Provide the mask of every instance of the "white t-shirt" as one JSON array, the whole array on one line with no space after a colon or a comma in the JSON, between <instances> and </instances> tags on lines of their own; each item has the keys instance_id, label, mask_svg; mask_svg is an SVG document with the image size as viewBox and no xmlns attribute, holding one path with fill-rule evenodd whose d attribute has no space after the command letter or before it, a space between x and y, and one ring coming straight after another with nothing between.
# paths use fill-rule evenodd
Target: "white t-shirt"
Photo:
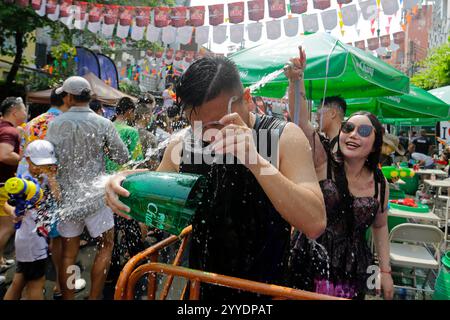
<instances>
[{"instance_id":1,"label":"white t-shirt","mask_svg":"<svg viewBox=\"0 0 450 320\"><path fill-rule=\"evenodd\" d=\"M15 246L16 260L19 262L32 262L43 259L47 258L48 253L48 246L47 242L45 238L38 235L36 231L36 224L37 214L36 210L32 209L27 211L22 221L20 228L16 231L15 238Z\"/></svg>"},{"instance_id":2,"label":"white t-shirt","mask_svg":"<svg viewBox=\"0 0 450 320\"><path fill-rule=\"evenodd\" d=\"M415 160L421 161L425 161L425 166L429 166L434 164L433 158L424 154L415 152L411 154L411 158Z\"/></svg>"}]
</instances>

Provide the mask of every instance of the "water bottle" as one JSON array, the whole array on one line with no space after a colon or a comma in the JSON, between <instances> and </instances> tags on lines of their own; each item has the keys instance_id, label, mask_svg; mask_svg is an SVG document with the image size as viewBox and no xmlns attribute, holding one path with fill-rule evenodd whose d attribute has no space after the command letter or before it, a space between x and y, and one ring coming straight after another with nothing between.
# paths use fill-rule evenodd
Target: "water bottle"
<instances>
[{"instance_id":1,"label":"water bottle","mask_svg":"<svg viewBox=\"0 0 450 320\"><path fill-rule=\"evenodd\" d=\"M167 232L174 235L178 235L186 227L190 224L197 208L201 201L204 185L204 179L201 175L173 173L151 172L142 172L129 175L122 183L122 187L130 192L130 197L119 197L119 199L131 209L128 215L137 220L147 225Z\"/></svg>"}]
</instances>

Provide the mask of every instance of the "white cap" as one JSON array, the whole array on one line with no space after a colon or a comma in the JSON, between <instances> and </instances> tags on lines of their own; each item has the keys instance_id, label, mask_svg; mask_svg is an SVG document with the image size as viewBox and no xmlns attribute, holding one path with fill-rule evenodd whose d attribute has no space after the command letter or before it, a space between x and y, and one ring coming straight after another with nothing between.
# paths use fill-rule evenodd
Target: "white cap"
<instances>
[{"instance_id":1,"label":"white cap","mask_svg":"<svg viewBox=\"0 0 450 320\"><path fill-rule=\"evenodd\" d=\"M56 164L57 160L55 156L54 145L48 141L44 140L35 140L28 145L25 150L24 156L30 158L34 165L49 165Z\"/></svg>"},{"instance_id":2,"label":"white cap","mask_svg":"<svg viewBox=\"0 0 450 320\"><path fill-rule=\"evenodd\" d=\"M74 95L81 95L83 90L87 89L91 92L91 88L90 84L85 78L77 76L71 76L64 81L63 85L55 90L55 94L60 94L64 92Z\"/></svg>"}]
</instances>

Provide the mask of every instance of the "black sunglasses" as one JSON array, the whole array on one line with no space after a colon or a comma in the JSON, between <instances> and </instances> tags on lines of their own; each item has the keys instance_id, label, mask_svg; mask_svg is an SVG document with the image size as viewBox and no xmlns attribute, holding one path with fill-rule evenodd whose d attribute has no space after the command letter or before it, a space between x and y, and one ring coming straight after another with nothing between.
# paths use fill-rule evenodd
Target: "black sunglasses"
<instances>
[{"instance_id":1,"label":"black sunglasses","mask_svg":"<svg viewBox=\"0 0 450 320\"><path fill-rule=\"evenodd\" d=\"M357 129L357 133L362 137L369 137L373 130L374 129L373 126L365 124L360 125L357 127L356 126L354 123L348 122L346 122L342 125L341 130L342 132L348 134L352 132L357 128Z\"/></svg>"}]
</instances>

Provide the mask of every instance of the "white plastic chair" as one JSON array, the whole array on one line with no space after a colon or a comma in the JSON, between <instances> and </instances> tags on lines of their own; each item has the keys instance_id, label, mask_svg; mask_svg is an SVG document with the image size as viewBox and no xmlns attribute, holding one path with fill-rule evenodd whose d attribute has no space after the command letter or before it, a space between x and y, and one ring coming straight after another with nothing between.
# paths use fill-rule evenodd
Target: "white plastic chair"
<instances>
[{"instance_id":1,"label":"white plastic chair","mask_svg":"<svg viewBox=\"0 0 450 320\"><path fill-rule=\"evenodd\" d=\"M414 284L414 290L417 290L416 268L424 269L428 270L422 290L423 292L432 270L439 270L440 266L440 248L444 238L444 233L436 226L411 223L405 223L396 226L392 229L389 237L390 243L390 259L391 265L395 266L411 268L413 276L406 276L413 278ZM434 248L434 256L429 250L426 245L432 245Z\"/></svg>"},{"instance_id":2,"label":"white plastic chair","mask_svg":"<svg viewBox=\"0 0 450 320\"><path fill-rule=\"evenodd\" d=\"M436 215L438 215L441 219L440 224L439 222L439 227L444 227L444 232L445 248L446 250L450 241L448 230L448 229L450 222L449 217L450 199L450 195L446 196L442 195L438 195L437 198L437 202L439 202L443 201L445 204L439 207L435 205L434 209Z\"/></svg>"}]
</instances>

